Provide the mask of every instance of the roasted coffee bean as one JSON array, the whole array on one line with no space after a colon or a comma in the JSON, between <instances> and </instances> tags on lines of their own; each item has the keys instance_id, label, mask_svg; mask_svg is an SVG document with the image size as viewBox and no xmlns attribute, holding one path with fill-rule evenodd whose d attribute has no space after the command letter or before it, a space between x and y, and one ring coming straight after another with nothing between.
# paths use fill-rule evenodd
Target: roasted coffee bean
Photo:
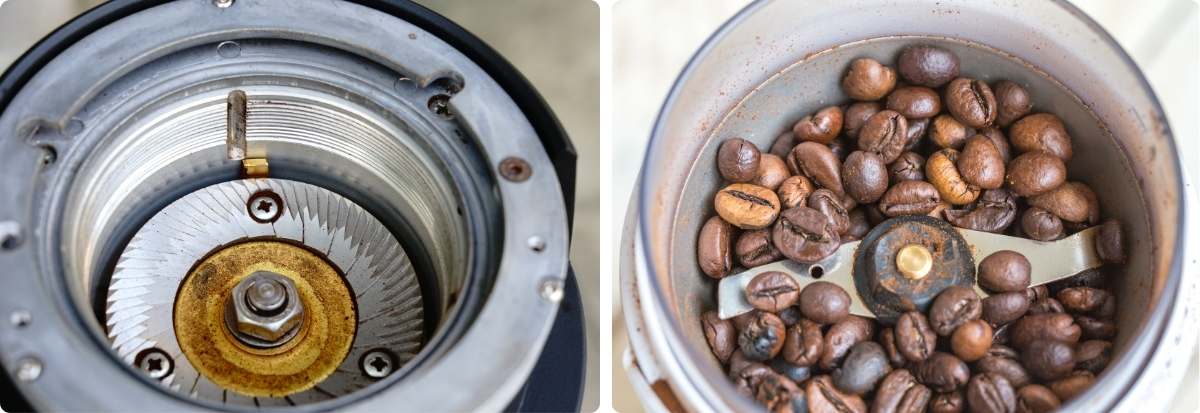
<instances>
[{"instance_id":1,"label":"roasted coffee bean","mask_svg":"<svg viewBox=\"0 0 1200 413\"><path fill-rule=\"evenodd\" d=\"M1028 114L1032 108L1032 100L1025 88L1014 82L1006 80L1002 80L994 84L992 88L997 104L997 112L996 125L1004 127L1021 118Z\"/></svg>"},{"instance_id":2,"label":"roasted coffee bean","mask_svg":"<svg viewBox=\"0 0 1200 413\"><path fill-rule=\"evenodd\" d=\"M944 290L935 297L929 310L929 322L934 331L941 336L948 336L958 327L966 322L980 318L982 311L982 306L980 298L972 288L961 286L951 286Z\"/></svg>"},{"instance_id":3,"label":"roasted coffee bean","mask_svg":"<svg viewBox=\"0 0 1200 413\"><path fill-rule=\"evenodd\" d=\"M777 357L771 360L768 366L777 373L782 375L795 382L801 382L810 378L813 372L813 368L798 365L787 362L785 359Z\"/></svg>"},{"instance_id":4,"label":"roasted coffee bean","mask_svg":"<svg viewBox=\"0 0 1200 413\"><path fill-rule=\"evenodd\" d=\"M1116 324L1111 320L1106 320L1098 319L1088 316L1079 316L1075 318L1076 323L1080 328L1082 333L1081 336L1084 339L1101 339L1108 340L1114 338L1116 334Z\"/></svg>"},{"instance_id":5,"label":"roasted coffee bean","mask_svg":"<svg viewBox=\"0 0 1200 413\"><path fill-rule=\"evenodd\" d=\"M888 187L888 176L887 167L877 153L863 151L855 151L850 154L842 165L841 175L843 180L843 186L847 194L859 203L873 203L881 197Z\"/></svg>"},{"instance_id":6,"label":"roasted coffee bean","mask_svg":"<svg viewBox=\"0 0 1200 413\"><path fill-rule=\"evenodd\" d=\"M1079 343L1075 348L1075 356L1076 368L1089 371L1098 375L1107 366L1111 358L1112 345L1111 342L1103 340L1090 340Z\"/></svg>"},{"instance_id":7,"label":"roasted coffee bean","mask_svg":"<svg viewBox=\"0 0 1200 413\"><path fill-rule=\"evenodd\" d=\"M1021 227L1023 231L1029 238L1041 241L1051 241L1059 239L1063 237L1063 222L1055 215L1041 208L1035 207L1031 207L1023 213Z\"/></svg>"},{"instance_id":8,"label":"roasted coffee bean","mask_svg":"<svg viewBox=\"0 0 1200 413\"><path fill-rule=\"evenodd\" d=\"M777 375L769 368L761 363L753 362L746 362L745 366L736 370L731 370L730 377L733 381L738 392L749 397L753 398L755 390L765 377L773 375Z\"/></svg>"},{"instance_id":9,"label":"roasted coffee bean","mask_svg":"<svg viewBox=\"0 0 1200 413\"><path fill-rule=\"evenodd\" d=\"M958 76L960 64L957 56L948 50L934 46L925 45L909 46L903 50L897 60L897 68L904 80L914 84L935 88L940 87Z\"/></svg>"},{"instance_id":10,"label":"roasted coffee bean","mask_svg":"<svg viewBox=\"0 0 1200 413\"><path fill-rule=\"evenodd\" d=\"M772 241L784 256L799 263L816 263L833 254L840 245L840 236L828 223L828 218L818 210L802 206L785 210L772 230Z\"/></svg>"},{"instance_id":11,"label":"roasted coffee bean","mask_svg":"<svg viewBox=\"0 0 1200 413\"><path fill-rule=\"evenodd\" d=\"M891 371L891 366L881 346L875 342L867 341L862 341L853 346L841 364L841 367L832 372L833 383L838 389L846 393L860 395L874 389L876 385L885 375Z\"/></svg>"},{"instance_id":12,"label":"roasted coffee bean","mask_svg":"<svg viewBox=\"0 0 1200 413\"><path fill-rule=\"evenodd\" d=\"M732 138L721 142L717 157L718 169L722 177L731 182L750 182L757 175L761 155L757 147L753 144L741 138Z\"/></svg>"},{"instance_id":13,"label":"roasted coffee bean","mask_svg":"<svg viewBox=\"0 0 1200 413\"><path fill-rule=\"evenodd\" d=\"M1084 222L1094 215L1098 216L1098 211L1093 212L1093 207L1098 209L1098 205L1093 205L1095 195L1089 187L1079 182L1066 182L1053 190L1028 198L1029 205L1047 210L1064 221L1075 222Z\"/></svg>"},{"instance_id":14,"label":"roasted coffee bean","mask_svg":"<svg viewBox=\"0 0 1200 413\"><path fill-rule=\"evenodd\" d=\"M924 411L934 395L930 389L917 382L915 377L907 369L898 369L892 371L884 377L877 387L871 408L871 412L880 413L919 413Z\"/></svg>"},{"instance_id":15,"label":"roasted coffee bean","mask_svg":"<svg viewBox=\"0 0 1200 413\"><path fill-rule=\"evenodd\" d=\"M862 239L868 232L872 228L864 208L855 208L849 211L849 227L844 235L841 236L843 242L848 242Z\"/></svg>"},{"instance_id":16,"label":"roasted coffee bean","mask_svg":"<svg viewBox=\"0 0 1200 413\"><path fill-rule=\"evenodd\" d=\"M844 128L845 135L851 138L857 139L860 129L866 122L869 117L882 110L882 106L877 102L857 102L850 105L845 111Z\"/></svg>"},{"instance_id":17,"label":"roasted coffee bean","mask_svg":"<svg viewBox=\"0 0 1200 413\"><path fill-rule=\"evenodd\" d=\"M759 169L756 176L751 183L768 189L774 191L779 187L781 183L791 175L784 160L780 157L769 153L762 155L759 164Z\"/></svg>"},{"instance_id":18,"label":"roasted coffee bean","mask_svg":"<svg viewBox=\"0 0 1200 413\"><path fill-rule=\"evenodd\" d=\"M1074 369L1075 357L1072 343L1054 340L1036 339L1024 346L1021 359L1023 367L1035 378L1045 381L1054 380L1065 377Z\"/></svg>"},{"instance_id":19,"label":"roasted coffee bean","mask_svg":"<svg viewBox=\"0 0 1200 413\"><path fill-rule=\"evenodd\" d=\"M737 332L731 321L727 320L721 320L715 311L708 311L703 314L701 319L704 332L709 345L713 353L721 363L726 363L736 348Z\"/></svg>"},{"instance_id":20,"label":"roasted coffee bean","mask_svg":"<svg viewBox=\"0 0 1200 413\"><path fill-rule=\"evenodd\" d=\"M1049 296L1055 296L1064 289L1078 287L1086 287L1104 289L1108 282L1108 277L1105 272L1098 268L1093 268L1079 273L1073 276L1055 281L1047 285Z\"/></svg>"},{"instance_id":21,"label":"roasted coffee bean","mask_svg":"<svg viewBox=\"0 0 1200 413\"><path fill-rule=\"evenodd\" d=\"M1012 358L1014 359L1019 357L1018 352L1010 347L1000 344L995 344L987 350L987 356L996 356Z\"/></svg>"},{"instance_id":22,"label":"roasted coffee bean","mask_svg":"<svg viewBox=\"0 0 1200 413\"><path fill-rule=\"evenodd\" d=\"M910 362L921 362L925 360L935 351L937 343L937 335L930 326L924 315L916 311L911 311L903 314L897 319L894 331L895 346L901 355Z\"/></svg>"},{"instance_id":23,"label":"roasted coffee bean","mask_svg":"<svg viewBox=\"0 0 1200 413\"><path fill-rule=\"evenodd\" d=\"M1004 182L1005 170L1005 164L1002 156L998 149L993 145L991 139L984 136L977 135L968 140L962 151L956 165L963 178L967 183L985 189L999 189Z\"/></svg>"},{"instance_id":24,"label":"roasted coffee bean","mask_svg":"<svg viewBox=\"0 0 1200 413\"><path fill-rule=\"evenodd\" d=\"M896 183L886 191L880 200L878 209L886 216L891 217L906 215L923 215L928 214L943 204L937 190L933 185L927 182L918 180L907 180Z\"/></svg>"},{"instance_id":25,"label":"roasted coffee bean","mask_svg":"<svg viewBox=\"0 0 1200 413\"><path fill-rule=\"evenodd\" d=\"M848 140L839 138L828 144L829 149L840 162L843 162L850 153L855 150L856 142L855 140Z\"/></svg>"},{"instance_id":26,"label":"roasted coffee bean","mask_svg":"<svg viewBox=\"0 0 1200 413\"><path fill-rule=\"evenodd\" d=\"M748 360L757 361L765 361L777 355L782 348L785 340L785 327L782 321L776 315L766 312L756 312L754 318L744 329L740 330L738 340L739 349Z\"/></svg>"},{"instance_id":27,"label":"roasted coffee bean","mask_svg":"<svg viewBox=\"0 0 1200 413\"><path fill-rule=\"evenodd\" d=\"M798 175L803 175L819 186L840 194L844 192L840 173L841 169L841 160L825 145L814 142L802 142L794 148L788 160L790 168Z\"/></svg>"},{"instance_id":28,"label":"roasted coffee bean","mask_svg":"<svg viewBox=\"0 0 1200 413\"><path fill-rule=\"evenodd\" d=\"M1072 373L1068 376L1060 380L1049 383L1049 387L1059 398L1065 402L1073 399L1088 389L1095 382L1095 377L1091 372L1080 370Z\"/></svg>"},{"instance_id":29,"label":"roasted coffee bean","mask_svg":"<svg viewBox=\"0 0 1200 413\"><path fill-rule=\"evenodd\" d=\"M960 326L952 333L950 341L952 352L963 361L968 362L973 362L984 357L991 346L993 341L993 330L989 324L982 320L972 320Z\"/></svg>"},{"instance_id":30,"label":"roasted coffee bean","mask_svg":"<svg viewBox=\"0 0 1200 413\"><path fill-rule=\"evenodd\" d=\"M870 320L857 316L849 315L830 327L825 336L822 354L817 364L822 370L830 371L840 364L842 360L853 346L857 343L870 340L874 332L874 328Z\"/></svg>"},{"instance_id":31,"label":"roasted coffee bean","mask_svg":"<svg viewBox=\"0 0 1200 413\"><path fill-rule=\"evenodd\" d=\"M994 294L982 299L982 319L993 326L999 326L1007 324L1021 317L1027 313L1030 304L1027 297L1023 291L1021 292L1014 292Z\"/></svg>"},{"instance_id":32,"label":"roasted coffee bean","mask_svg":"<svg viewBox=\"0 0 1200 413\"><path fill-rule=\"evenodd\" d=\"M976 200L980 194L981 189L977 186L968 183L964 180L955 163L960 157L960 153L953 149L946 148L934 153L927 159L925 173L928 180L937 190L942 200L954 205L966 205Z\"/></svg>"},{"instance_id":33,"label":"roasted coffee bean","mask_svg":"<svg viewBox=\"0 0 1200 413\"><path fill-rule=\"evenodd\" d=\"M1049 413L1058 410L1061 406L1061 401L1050 389L1044 386L1036 384L1030 384L1019 388L1017 392L1017 413Z\"/></svg>"},{"instance_id":34,"label":"roasted coffee bean","mask_svg":"<svg viewBox=\"0 0 1200 413\"><path fill-rule=\"evenodd\" d=\"M718 216L709 217L702 228L698 238L697 247L697 260L702 271L710 277L718 279L728 275L732 269L733 261L732 244L736 229Z\"/></svg>"},{"instance_id":35,"label":"roasted coffee bean","mask_svg":"<svg viewBox=\"0 0 1200 413\"><path fill-rule=\"evenodd\" d=\"M916 365L913 373L921 383L938 392L950 392L960 389L968 381L970 373L967 365L956 357L948 353L936 352L924 361Z\"/></svg>"},{"instance_id":36,"label":"roasted coffee bean","mask_svg":"<svg viewBox=\"0 0 1200 413\"><path fill-rule=\"evenodd\" d=\"M793 128L793 133L798 140L803 141L812 141L824 144L830 143L838 136L842 129L843 125L843 113L841 108L837 106L830 106L822 109L814 114L806 116L796 123Z\"/></svg>"},{"instance_id":37,"label":"roasted coffee bean","mask_svg":"<svg viewBox=\"0 0 1200 413\"><path fill-rule=\"evenodd\" d=\"M1091 313L1092 316L1103 319L1111 319L1115 315L1116 309L1116 296L1111 294L1110 294L1107 300L1098 308Z\"/></svg>"},{"instance_id":38,"label":"roasted coffee bean","mask_svg":"<svg viewBox=\"0 0 1200 413\"><path fill-rule=\"evenodd\" d=\"M961 391L942 393L936 394L931 401L929 407L930 413L959 413L965 411L965 401Z\"/></svg>"},{"instance_id":39,"label":"roasted coffee bean","mask_svg":"<svg viewBox=\"0 0 1200 413\"><path fill-rule=\"evenodd\" d=\"M1084 314L1094 312L1110 297L1108 292L1100 289L1088 287L1071 287L1059 291L1056 296L1058 300L1068 312L1076 314Z\"/></svg>"},{"instance_id":40,"label":"roasted coffee bean","mask_svg":"<svg viewBox=\"0 0 1200 413\"><path fill-rule=\"evenodd\" d=\"M1039 113L1026 116L1015 122L1009 130L1009 137L1014 147L1020 152L1043 151L1053 154L1064 162L1069 161L1073 155L1071 139L1066 130L1064 125L1057 116L1047 113Z\"/></svg>"},{"instance_id":41,"label":"roasted coffee bean","mask_svg":"<svg viewBox=\"0 0 1200 413\"><path fill-rule=\"evenodd\" d=\"M974 366L976 372L981 373L993 373L1003 376L1015 387L1021 387L1032 382L1032 378L1021 364L1017 358L1002 356L989 355L976 362ZM1018 353L1012 356L1018 356Z\"/></svg>"},{"instance_id":42,"label":"roasted coffee bean","mask_svg":"<svg viewBox=\"0 0 1200 413\"><path fill-rule=\"evenodd\" d=\"M924 138L927 133L928 128L931 122L931 118L925 118L923 119L915 119L908 121L907 138L906 136L907 142L904 148L904 151L912 151L925 140Z\"/></svg>"},{"instance_id":43,"label":"roasted coffee bean","mask_svg":"<svg viewBox=\"0 0 1200 413\"><path fill-rule=\"evenodd\" d=\"M849 295L841 286L825 281L816 281L805 286L801 292L799 306L802 314L807 318L821 324L832 324L840 322L848 316L851 300Z\"/></svg>"},{"instance_id":44,"label":"roasted coffee bean","mask_svg":"<svg viewBox=\"0 0 1200 413\"><path fill-rule=\"evenodd\" d=\"M800 175L794 175L784 180L779 186L777 190L783 209L790 209L799 206L806 206L807 197L816 189L809 179Z\"/></svg>"},{"instance_id":45,"label":"roasted coffee bean","mask_svg":"<svg viewBox=\"0 0 1200 413\"><path fill-rule=\"evenodd\" d=\"M1065 312L1065 310L1061 303L1056 299L1047 297L1034 302L1030 305L1028 314L1063 313Z\"/></svg>"},{"instance_id":46,"label":"roasted coffee bean","mask_svg":"<svg viewBox=\"0 0 1200 413\"><path fill-rule=\"evenodd\" d=\"M907 127L908 123L905 117L893 110L883 110L871 116L860 130L857 142L859 149L877 153L885 163L892 163L903 151L907 142Z\"/></svg>"},{"instance_id":47,"label":"roasted coffee bean","mask_svg":"<svg viewBox=\"0 0 1200 413\"><path fill-rule=\"evenodd\" d=\"M1070 344L1077 343L1082 333L1081 329L1070 315L1059 313L1048 313L1044 314L1027 315L1016 321L1012 328L1011 335L1012 346L1023 351L1030 343L1040 340L1047 340L1064 342Z\"/></svg>"},{"instance_id":48,"label":"roasted coffee bean","mask_svg":"<svg viewBox=\"0 0 1200 413\"><path fill-rule=\"evenodd\" d=\"M788 327L786 341L782 351L782 358L792 364L804 367L811 367L818 362L824 347L824 339L820 324L807 319L802 319L797 323L789 328Z\"/></svg>"},{"instance_id":49,"label":"roasted coffee bean","mask_svg":"<svg viewBox=\"0 0 1200 413\"><path fill-rule=\"evenodd\" d=\"M754 365L760 365L762 364L747 359L741 351L734 351L729 359L728 368L728 372L731 379L736 379L736 375L744 369ZM737 324L735 321L735 327Z\"/></svg>"},{"instance_id":50,"label":"roasted coffee bean","mask_svg":"<svg viewBox=\"0 0 1200 413\"><path fill-rule=\"evenodd\" d=\"M781 158L786 159L795 145L798 141L790 130L779 135L773 142L768 152Z\"/></svg>"},{"instance_id":51,"label":"roasted coffee bean","mask_svg":"<svg viewBox=\"0 0 1200 413\"><path fill-rule=\"evenodd\" d=\"M936 91L928 87L916 86L902 86L897 88L887 97L886 108L898 112L908 120L930 118L936 115L941 111L942 103Z\"/></svg>"},{"instance_id":52,"label":"roasted coffee bean","mask_svg":"<svg viewBox=\"0 0 1200 413\"><path fill-rule=\"evenodd\" d=\"M941 148L962 149L968 139L976 135L975 130L963 124L950 115L946 114L942 114L933 118L930 125L929 138L934 144Z\"/></svg>"},{"instance_id":53,"label":"roasted coffee bean","mask_svg":"<svg viewBox=\"0 0 1200 413\"><path fill-rule=\"evenodd\" d=\"M867 405L859 396L842 393L833 384L830 376L822 375L810 379L804 387L805 394L809 411L815 413L867 413Z\"/></svg>"},{"instance_id":54,"label":"roasted coffee bean","mask_svg":"<svg viewBox=\"0 0 1200 413\"><path fill-rule=\"evenodd\" d=\"M1044 298L1052 297L1051 293L1046 285L1038 285L1029 287L1026 291L1027 296L1031 302Z\"/></svg>"},{"instance_id":55,"label":"roasted coffee bean","mask_svg":"<svg viewBox=\"0 0 1200 413\"><path fill-rule=\"evenodd\" d=\"M780 311L775 314L780 317L784 324L789 327L798 323L802 319L802 315L799 310L798 306L790 306Z\"/></svg>"},{"instance_id":56,"label":"roasted coffee bean","mask_svg":"<svg viewBox=\"0 0 1200 413\"><path fill-rule=\"evenodd\" d=\"M905 366L908 362L907 360L899 350L897 346L893 328L885 328L880 332L879 341L883 347L891 365L897 368Z\"/></svg>"},{"instance_id":57,"label":"roasted coffee bean","mask_svg":"<svg viewBox=\"0 0 1200 413\"><path fill-rule=\"evenodd\" d=\"M1123 238L1123 231L1121 227L1120 222L1114 219L1109 219L1101 225L1095 241L1095 246L1098 256L1103 262L1113 264L1124 264L1126 260L1126 256Z\"/></svg>"},{"instance_id":58,"label":"roasted coffee bean","mask_svg":"<svg viewBox=\"0 0 1200 413\"><path fill-rule=\"evenodd\" d=\"M843 91L852 99L862 101L874 101L882 98L892 91L896 84L896 74L894 70L873 59L867 58L859 58L852 62L846 74L842 79L841 83Z\"/></svg>"},{"instance_id":59,"label":"roasted coffee bean","mask_svg":"<svg viewBox=\"0 0 1200 413\"><path fill-rule=\"evenodd\" d=\"M968 383L965 391L968 408L973 412L1000 413L1013 413L1016 409L1017 400L1016 393L1012 386L1003 376L991 373L982 373L972 377Z\"/></svg>"},{"instance_id":60,"label":"roasted coffee bean","mask_svg":"<svg viewBox=\"0 0 1200 413\"><path fill-rule=\"evenodd\" d=\"M734 317L730 319L733 323L735 327L739 332L745 329L748 325L754 321L757 317L758 310L752 310L749 312L743 313Z\"/></svg>"},{"instance_id":61,"label":"roasted coffee bean","mask_svg":"<svg viewBox=\"0 0 1200 413\"><path fill-rule=\"evenodd\" d=\"M761 229L743 232L737 239L734 249L738 261L742 266L750 268L766 264L780 260L782 255L771 241L771 231L768 229Z\"/></svg>"},{"instance_id":62,"label":"roasted coffee bean","mask_svg":"<svg viewBox=\"0 0 1200 413\"><path fill-rule=\"evenodd\" d=\"M980 261L978 269L978 282L981 287L992 292L1021 292L1029 287L1031 276L1031 264L1025 256L1017 252L1009 250L1002 250L991 254Z\"/></svg>"},{"instance_id":63,"label":"roasted coffee bean","mask_svg":"<svg viewBox=\"0 0 1200 413\"><path fill-rule=\"evenodd\" d=\"M894 185L899 182L907 180L925 180L924 170L925 158L914 152L904 152L892 163L888 166L889 182Z\"/></svg>"},{"instance_id":64,"label":"roasted coffee bean","mask_svg":"<svg viewBox=\"0 0 1200 413\"><path fill-rule=\"evenodd\" d=\"M963 209L948 209L944 211L944 216L952 225L962 228L997 233L1003 233L1015 220L1017 207L1016 198L1008 189L985 189L976 202Z\"/></svg>"},{"instance_id":65,"label":"roasted coffee bean","mask_svg":"<svg viewBox=\"0 0 1200 413\"><path fill-rule=\"evenodd\" d=\"M1065 164L1059 158L1048 152L1042 151L1025 152L1017 157L1007 166L1006 182L1014 193L1019 196L1035 196L1053 190L1065 182L1067 174Z\"/></svg>"},{"instance_id":66,"label":"roasted coffee bean","mask_svg":"<svg viewBox=\"0 0 1200 413\"><path fill-rule=\"evenodd\" d=\"M800 389L793 381L779 374L764 375L755 392L755 400L764 406L768 412L775 413L792 413L792 406L793 396L800 394Z\"/></svg>"},{"instance_id":67,"label":"roasted coffee bean","mask_svg":"<svg viewBox=\"0 0 1200 413\"><path fill-rule=\"evenodd\" d=\"M729 223L742 229L758 229L767 227L774 222L780 211L780 202L775 192L763 187L751 184L738 183L729 185L718 192L714 200L714 208L720 217Z\"/></svg>"},{"instance_id":68,"label":"roasted coffee bean","mask_svg":"<svg viewBox=\"0 0 1200 413\"><path fill-rule=\"evenodd\" d=\"M995 120L997 116L997 106L996 99L990 87L984 81L961 77L950 82L945 88L945 105L948 112L961 122L970 127L979 128L990 126Z\"/></svg>"},{"instance_id":69,"label":"roasted coffee bean","mask_svg":"<svg viewBox=\"0 0 1200 413\"><path fill-rule=\"evenodd\" d=\"M827 220L832 230L840 235L845 233L849 226L849 218L848 211L844 208L838 195L827 189L819 189L811 193L807 202L807 206L820 212L827 217Z\"/></svg>"},{"instance_id":70,"label":"roasted coffee bean","mask_svg":"<svg viewBox=\"0 0 1200 413\"><path fill-rule=\"evenodd\" d=\"M756 309L771 312L778 312L796 303L799 298L800 292L799 284L788 274L777 271L769 271L758 274L746 285L745 294L747 302Z\"/></svg>"},{"instance_id":71,"label":"roasted coffee bean","mask_svg":"<svg viewBox=\"0 0 1200 413\"><path fill-rule=\"evenodd\" d=\"M1006 165L1012 160L1011 149L1008 140L998 128L994 127L988 127L978 131L977 135L985 137L989 139L1000 154L1003 161Z\"/></svg>"}]
</instances>

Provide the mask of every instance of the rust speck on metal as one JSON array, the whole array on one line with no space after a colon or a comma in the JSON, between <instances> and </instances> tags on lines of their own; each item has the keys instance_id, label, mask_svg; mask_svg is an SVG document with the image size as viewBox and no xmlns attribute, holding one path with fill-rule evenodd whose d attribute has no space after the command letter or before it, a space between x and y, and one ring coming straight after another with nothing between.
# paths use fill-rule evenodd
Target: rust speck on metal
<instances>
[{"instance_id":1,"label":"rust speck on metal","mask_svg":"<svg viewBox=\"0 0 1200 413\"><path fill-rule=\"evenodd\" d=\"M506 180L514 182L522 182L528 179L532 173L532 168L527 161L521 158L513 157L508 157L502 160L498 168L500 175Z\"/></svg>"}]
</instances>

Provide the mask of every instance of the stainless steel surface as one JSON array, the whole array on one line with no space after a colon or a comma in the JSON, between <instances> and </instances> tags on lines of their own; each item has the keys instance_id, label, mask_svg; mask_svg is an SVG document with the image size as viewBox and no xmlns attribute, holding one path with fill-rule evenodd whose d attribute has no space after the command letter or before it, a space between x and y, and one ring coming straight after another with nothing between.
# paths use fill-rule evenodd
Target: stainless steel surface
<instances>
[{"instance_id":1,"label":"stainless steel surface","mask_svg":"<svg viewBox=\"0 0 1200 413\"><path fill-rule=\"evenodd\" d=\"M246 158L247 146L246 135L247 119L247 96L243 90L233 90L226 97L226 139L227 159L241 161ZM218 54L229 57L240 55L240 48L236 43L224 42L218 45ZM234 44L239 50L237 54L227 52Z\"/></svg>"},{"instance_id":2,"label":"stainless steel surface","mask_svg":"<svg viewBox=\"0 0 1200 413\"><path fill-rule=\"evenodd\" d=\"M1065 407L1075 411L1158 409L1167 399L1152 396L1155 388L1175 388L1194 340L1194 300L1178 301L1196 282L1183 276L1184 231L1191 206L1185 201L1179 160L1170 130L1152 91L1126 55L1096 24L1065 2L1022 3L1020 8L1005 4L962 1L939 2L863 0L833 3L757 2L720 28L693 58L673 88L657 120L642 170L636 235L625 240L632 257L622 299L630 315L631 342L639 370L650 384L660 382L687 409L697 411L742 411L756 406L737 395L705 345L698 318L702 311L714 308L712 287L695 266L695 238L718 182L711 164L721 129L767 147L776 134L804 113L844 100L836 83L848 59L868 55L889 63L904 44L927 41L952 49L963 58L963 72L988 80L1007 78L1023 84L1034 93L1035 109L1057 113L1067 124L1079 152L1069 169L1072 177L1098 189L1103 214L1123 221L1132 260L1116 272L1116 289L1122 292L1118 318L1119 330L1114 361L1092 389ZM794 25L797 15L812 24Z\"/></svg>"},{"instance_id":3,"label":"stainless steel surface","mask_svg":"<svg viewBox=\"0 0 1200 413\"><path fill-rule=\"evenodd\" d=\"M234 288L226 306L226 323L229 330L236 338L249 345L261 348L277 347L292 339L299 331L303 318L304 308L293 282L282 275L266 271L256 271L238 283Z\"/></svg>"},{"instance_id":4,"label":"stainless steel surface","mask_svg":"<svg viewBox=\"0 0 1200 413\"><path fill-rule=\"evenodd\" d=\"M717 283L717 308L720 318L727 319L753 310L745 297L745 289L754 276L764 272L775 271L786 273L803 285L819 280L836 284L848 292L856 292L853 275L854 259L860 241L853 241L842 244L831 256L820 262L812 264L804 264L789 260L783 260L748 269L739 273L726 276ZM850 312L858 315L873 316L872 312L866 308L858 294L852 294ZM821 274L818 279L817 274Z\"/></svg>"}]
</instances>

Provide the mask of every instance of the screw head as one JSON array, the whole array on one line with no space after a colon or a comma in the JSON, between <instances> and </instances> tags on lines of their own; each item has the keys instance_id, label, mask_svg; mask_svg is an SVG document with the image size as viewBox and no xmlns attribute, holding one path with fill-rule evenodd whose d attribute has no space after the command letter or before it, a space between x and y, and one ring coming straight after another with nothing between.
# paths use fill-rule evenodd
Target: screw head
<instances>
[{"instance_id":1,"label":"screw head","mask_svg":"<svg viewBox=\"0 0 1200 413\"><path fill-rule=\"evenodd\" d=\"M389 351L382 349L375 349L365 353L360 362L360 366L366 376L375 379L380 379L385 377L395 370L396 361Z\"/></svg>"},{"instance_id":2,"label":"screw head","mask_svg":"<svg viewBox=\"0 0 1200 413\"><path fill-rule=\"evenodd\" d=\"M41 361L34 357L25 357L18 361L15 375L18 380L25 382L30 382L39 378L43 370L43 365Z\"/></svg>"},{"instance_id":3,"label":"screw head","mask_svg":"<svg viewBox=\"0 0 1200 413\"><path fill-rule=\"evenodd\" d=\"M535 252L541 252L545 250L546 244L545 240L539 236L532 236L526 241L530 249Z\"/></svg>"},{"instance_id":4,"label":"screw head","mask_svg":"<svg viewBox=\"0 0 1200 413\"><path fill-rule=\"evenodd\" d=\"M160 380L170 375L173 371L173 359L164 351L155 347L151 347L140 351L135 358L135 366L149 377L156 380Z\"/></svg>"},{"instance_id":5,"label":"screw head","mask_svg":"<svg viewBox=\"0 0 1200 413\"><path fill-rule=\"evenodd\" d=\"M252 219L259 223L270 223L276 221L282 215L284 203L279 195L271 191L261 191L252 195L247 202L247 211Z\"/></svg>"},{"instance_id":6,"label":"screw head","mask_svg":"<svg viewBox=\"0 0 1200 413\"><path fill-rule=\"evenodd\" d=\"M13 326L18 328L27 326L31 322L32 316L28 311L22 310L18 310L10 313L10 321Z\"/></svg>"},{"instance_id":7,"label":"screw head","mask_svg":"<svg viewBox=\"0 0 1200 413\"><path fill-rule=\"evenodd\" d=\"M528 179L532 173L532 169L526 160L515 157L508 157L502 160L498 168L501 176L505 179L514 182L522 182Z\"/></svg>"},{"instance_id":8,"label":"screw head","mask_svg":"<svg viewBox=\"0 0 1200 413\"><path fill-rule=\"evenodd\" d=\"M563 288L563 283L561 279L550 277L546 277L539 285L539 295L544 299L553 303L557 303L560 302L564 295Z\"/></svg>"},{"instance_id":9,"label":"screw head","mask_svg":"<svg viewBox=\"0 0 1200 413\"><path fill-rule=\"evenodd\" d=\"M227 8L233 5L234 1L235 0L213 0L213 5L219 8Z\"/></svg>"}]
</instances>

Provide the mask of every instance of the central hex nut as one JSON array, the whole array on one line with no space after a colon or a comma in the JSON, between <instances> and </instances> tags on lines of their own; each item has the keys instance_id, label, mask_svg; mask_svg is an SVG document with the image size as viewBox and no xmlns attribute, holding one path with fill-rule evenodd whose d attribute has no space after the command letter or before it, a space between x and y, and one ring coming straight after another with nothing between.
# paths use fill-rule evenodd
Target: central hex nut
<instances>
[{"instance_id":1,"label":"central hex nut","mask_svg":"<svg viewBox=\"0 0 1200 413\"><path fill-rule=\"evenodd\" d=\"M303 318L304 309L293 281L287 277L270 271L256 271L239 282L234 288L227 304L226 322L234 336L247 345L263 348L275 347L288 341L299 331Z\"/></svg>"}]
</instances>

